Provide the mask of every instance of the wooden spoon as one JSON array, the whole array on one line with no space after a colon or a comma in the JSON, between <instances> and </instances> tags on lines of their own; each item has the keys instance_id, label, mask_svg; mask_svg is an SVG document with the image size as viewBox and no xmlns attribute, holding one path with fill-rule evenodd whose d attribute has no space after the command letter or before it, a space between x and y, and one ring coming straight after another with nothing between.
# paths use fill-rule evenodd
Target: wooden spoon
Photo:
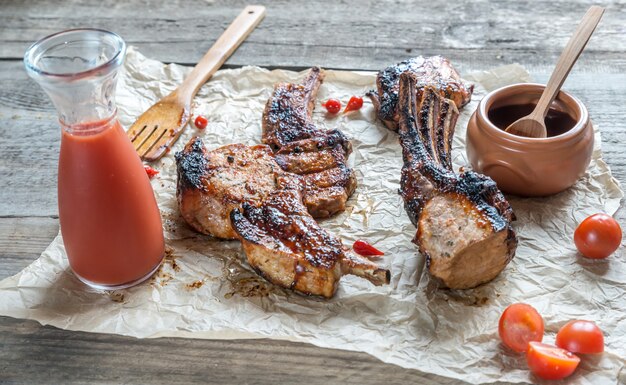
<instances>
[{"instance_id":1,"label":"wooden spoon","mask_svg":"<svg viewBox=\"0 0 626 385\"><path fill-rule=\"evenodd\" d=\"M555 99L570 71L586 45L599 22L604 12L604 8L597 6L592 6L587 12L573 35L570 39L561 55L551 76L535 108L532 113L517 120L507 127L505 131L511 134L528 137L539 138L543 138L547 137L547 130L545 124L545 118L552 103Z\"/></svg>"},{"instance_id":2,"label":"wooden spoon","mask_svg":"<svg viewBox=\"0 0 626 385\"><path fill-rule=\"evenodd\" d=\"M198 90L221 66L260 22L265 14L265 6L247 6L230 25L185 79L179 87L167 96L159 101L142 114L130 128L128 134L136 150L142 159L146 161L155 161L164 155L178 138L182 132L190 117L191 103Z\"/></svg>"}]
</instances>

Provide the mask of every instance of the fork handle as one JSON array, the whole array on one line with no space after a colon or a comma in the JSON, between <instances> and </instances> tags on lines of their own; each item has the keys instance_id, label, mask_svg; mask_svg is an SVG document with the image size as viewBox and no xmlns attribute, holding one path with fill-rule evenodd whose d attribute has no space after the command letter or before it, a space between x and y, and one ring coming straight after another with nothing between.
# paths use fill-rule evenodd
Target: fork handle
<instances>
[{"instance_id":1,"label":"fork handle","mask_svg":"<svg viewBox=\"0 0 626 385\"><path fill-rule=\"evenodd\" d=\"M185 79L177 91L178 95L187 101L193 99L199 89L223 64L247 37L261 21L265 15L265 7L255 5L251 5L246 7L228 27Z\"/></svg>"}]
</instances>

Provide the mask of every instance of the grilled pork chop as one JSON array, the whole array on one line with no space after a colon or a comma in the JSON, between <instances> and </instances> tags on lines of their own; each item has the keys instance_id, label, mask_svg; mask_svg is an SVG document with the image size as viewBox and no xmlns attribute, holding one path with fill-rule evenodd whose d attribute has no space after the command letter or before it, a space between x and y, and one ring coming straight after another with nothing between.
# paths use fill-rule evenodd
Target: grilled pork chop
<instances>
[{"instance_id":1,"label":"grilled pork chop","mask_svg":"<svg viewBox=\"0 0 626 385\"><path fill-rule=\"evenodd\" d=\"M513 211L493 180L486 176L470 171L454 174L450 158L450 148L458 113L455 103L443 97L437 87L426 86L419 90L423 83L413 73L407 72L400 75L398 109L400 142L402 147L404 163L401 180L401 194L405 203L405 208L417 230L414 242L425 257L431 275L441 280L445 286L455 289L472 288L495 278L513 258L517 244L517 239L510 225L514 218Z\"/></svg>"},{"instance_id":2,"label":"grilled pork chop","mask_svg":"<svg viewBox=\"0 0 626 385\"><path fill-rule=\"evenodd\" d=\"M249 263L259 274L275 284L309 295L317 295L329 298L335 294L340 277L345 274L351 274L363 277L376 285L388 284L390 279L389 270L379 268L376 264L345 249L339 239L321 228L308 213L302 199L303 189L293 184L284 189L274 192L258 206L244 202L241 209L236 209L231 212L232 225L239 236Z\"/></svg>"},{"instance_id":3,"label":"grilled pork chop","mask_svg":"<svg viewBox=\"0 0 626 385\"><path fill-rule=\"evenodd\" d=\"M232 228L230 220L230 212L235 208L240 207L243 202L258 204L268 195L279 188L280 179L285 177L285 173L277 164L269 147L265 145L249 146L234 143L208 152L200 138L191 138L182 151L176 154L178 178L177 185L177 196L180 212L187 223L198 232L226 239L236 239L237 235Z\"/></svg>"},{"instance_id":4,"label":"grilled pork chop","mask_svg":"<svg viewBox=\"0 0 626 385\"><path fill-rule=\"evenodd\" d=\"M233 144L208 152L199 138L194 138L176 155L178 176L177 195L180 211L186 221L197 231L227 239L237 238L241 240L249 263L258 273L273 283L306 294L333 297L341 275L348 274L360 276L377 285L389 284L390 272L344 248L340 240L320 227L312 217L326 217L345 209L345 203L356 187L354 171L347 167L346 160L351 151L351 144L339 130L322 131L316 128L310 120L316 94L323 77L320 69L316 67L311 69L303 84L280 83L276 86L263 114L263 142L269 145L249 146Z\"/></svg>"},{"instance_id":5,"label":"grilled pork chop","mask_svg":"<svg viewBox=\"0 0 626 385\"><path fill-rule=\"evenodd\" d=\"M363 277L378 285L389 283L390 271L382 269L369 260L347 251L339 239L320 227L309 213L303 202L303 197L306 186L305 178L282 170L274 158L271 150L267 145L249 146L234 143L208 152L200 138L192 138L182 151L176 154L178 169L178 204L184 219L197 231L223 238L241 240L249 263L259 274L275 284L307 294L332 297L343 274L351 274Z\"/></svg>"},{"instance_id":6,"label":"grilled pork chop","mask_svg":"<svg viewBox=\"0 0 626 385\"><path fill-rule=\"evenodd\" d=\"M399 78L402 73L407 72L414 74L417 80L416 89L419 97L425 86L433 87L442 97L453 100L458 110L470 101L473 90L473 85L467 85L462 82L458 73L452 66L448 59L438 56L426 57L418 56L388 67L378 73L376 82L377 88L367 94L372 101L379 117L388 128L394 131L398 130L398 106Z\"/></svg>"},{"instance_id":7,"label":"grilled pork chop","mask_svg":"<svg viewBox=\"0 0 626 385\"><path fill-rule=\"evenodd\" d=\"M318 90L325 76L319 67L312 67L302 84L286 83L277 84L264 110L262 124L262 141L274 150L277 162L283 170L302 175L305 181L304 202L310 214L317 218L327 217L344 210L346 202L356 188L356 177L354 171L345 164L352 149L350 142L340 130L320 130L313 123L311 117Z\"/></svg>"},{"instance_id":8,"label":"grilled pork chop","mask_svg":"<svg viewBox=\"0 0 626 385\"><path fill-rule=\"evenodd\" d=\"M265 145L249 146L238 144L227 145L208 152L200 138L192 138L181 152L176 154L178 173L177 197L180 211L186 222L199 232L227 239L241 239L249 263L259 274L275 284L307 294L332 297L341 276L347 274L362 276L377 285L389 282L390 271L378 267L375 263L345 250L340 240L321 228L307 211L303 198L307 183L307 175L301 176L285 171L280 167L269 146Z\"/></svg>"}]
</instances>

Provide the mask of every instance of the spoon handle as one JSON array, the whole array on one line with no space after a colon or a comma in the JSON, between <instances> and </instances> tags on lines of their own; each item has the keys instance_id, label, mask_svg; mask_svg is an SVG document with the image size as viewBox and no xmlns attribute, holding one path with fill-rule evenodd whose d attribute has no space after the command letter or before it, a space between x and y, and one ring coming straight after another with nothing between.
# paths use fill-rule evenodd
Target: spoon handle
<instances>
[{"instance_id":1,"label":"spoon handle","mask_svg":"<svg viewBox=\"0 0 626 385\"><path fill-rule=\"evenodd\" d=\"M541 121L545 118L550 106L556 97L569 73L589 40L600 20L604 12L604 8L597 6L592 6L586 13L563 51L534 111L533 115L540 117Z\"/></svg>"}]
</instances>

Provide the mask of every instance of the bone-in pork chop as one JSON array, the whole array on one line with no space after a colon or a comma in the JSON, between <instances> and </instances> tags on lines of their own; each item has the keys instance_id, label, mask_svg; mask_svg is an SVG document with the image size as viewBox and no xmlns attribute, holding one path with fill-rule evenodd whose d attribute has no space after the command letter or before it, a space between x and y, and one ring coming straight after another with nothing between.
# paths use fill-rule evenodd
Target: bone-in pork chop
<instances>
[{"instance_id":1,"label":"bone-in pork chop","mask_svg":"<svg viewBox=\"0 0 626 385\"><path fill-rule=\"evenodd\" d=\"M278 188L279 181L286 174L277 164L270 148L266 145L248 146L241 144L231 144L208 152L200 138L192 138L181 152L176 154L178 178L177 187L177 196L180 212L187 223L198 232L226 239L235 239L238 235L233 231L230 221L230 212L245 202L257 204Z\"/></svg>"},{"instance_id":2,"label":"bone-in pork chop","mask_svg":"<svg viewBox=\"0 0 626 385\"><path fill-rule=\"evenodd\" d=\"M486 176L470 171L464 171L459 174L454 173L450 159L450 145L459 111L453 102L442 97L436 88L427 86L418 94L420 83L414 74L407 72L400 75L399 98L399 133L404 162L401 180L401 192L407 213L417 229L414 241L427 260L428 269L431 275L441 280L445 286L455 289L471 288L494 279L513 258L518 240L510 224L514 219L513 211L493 180Z\"/></svg>"},{"instance_id":3,"label":"bone-in pork chop","mask_svg":"<svg viewBox=\"0 0 626 385\"><path fill-rule=\"evenodd\" d=\"M352 149L349 141L340 130L322 130L317 128L312 121L311 116L315 103L317 93L325 75L319 67L312 67L302 84L288 83L278 83L264 109L262 124L262 141L274 150L278 164L286 171L302 175L306 183L304 194L304 202L310 214L317 218L327 217L344 210L346 202L356 188L356 177L354 171L345 164Z\"/></svg>"},{"instance_id":4,"label":"bone-in pork chop","mask_svg":"<svg viewBox=\"0 0 626 385\"><path fill-rule=\"evenodd\" d=\"M223 238L237 238L241 240L249 264L261 275L273 283L306 294L333 297L341 275L348 274L360 276L378 285L390 283L390 272L367 259L357 255L343 246L340 239L320 227L312 217L326 217L344 210L346 202L356 187L355 173L345 164L352 148L348 139L338 130L318 130L310 119L316 94L323 77L320 69L316 67L311 69L303 84L280 83L276 86L263 114L263 142L268 145L250 146L234 144L208 152L199 138L192 139L176 157L178 169L178 183L177 194L180 211L187 222L197 231Z\"/></svg>"},{"instance_id":5,"label":"bone-in pork chop","mask_svg":"<svg viewBox=\"0 0 626 385\"><path fill-rule=\"evenodd\" d=\"M176 157L178 168L178 185L177 194L180 211L186 221L197 231L222 238L241 239L249 264L261 275L275 284L306 294L330 297L335 293L340 276L347 274L360 276L378 285L389 283L389 270L379 268L376 264L345 249L340 239L321 228L308 212L303 200L303 194L306 189L306 177L284 171L277 163L270 148L266 145L248 146L237 144L224 146L212 151L207 151L201 139L194 137Z\"/></svg>"},{"instance_id":6,"label":"bone-in pork chop","mask_svg":"<svg viewBox=\"0 0 626 385\"><path fill-rule=\"evenodd\" d=\"M367 279L375 285L389 284L390 272L377 266L376 264L345 249L340 239L321 228L309 214L302 201L303 188L292 185L283 190L274 192L258 206L244 203L241 209L236 209L231 212L232 225L239 236L249 263L258 273L270 281L285 288L290 288L304 294L317 295L329 298L335 294L340 277L345 274L352 274Z\"/></svg>"}]
</instances>

